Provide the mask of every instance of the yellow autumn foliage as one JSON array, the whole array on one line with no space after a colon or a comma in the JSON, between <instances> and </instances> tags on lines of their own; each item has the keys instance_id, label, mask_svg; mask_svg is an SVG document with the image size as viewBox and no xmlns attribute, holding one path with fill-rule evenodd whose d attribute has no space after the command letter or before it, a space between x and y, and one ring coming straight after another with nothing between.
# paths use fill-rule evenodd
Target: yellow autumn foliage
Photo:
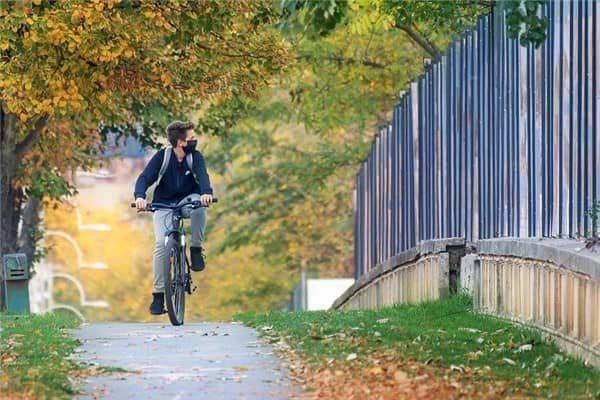
<instances>
[{"instance_id":1,"label":"yellow autumn foliage","mask_svg":"<svg viewBox=\"0 0 600 400\"><path fill-rule=\"evenodd\" d=\"M90 209L82 206L79 211L85 224L105 224L111 227L110 232L79 230L75 208L67 203L59 203L57 208L47 207L44 214L45 231L58 230L70 235L80 246L84 263L106 263L108 270L81 268L78 264L77 252L71 243L57 235L45 235L45 245L52 248L45 261L54 265L57 270L71 275L82 283L87 300L104 300L110 305L108 309L81 306L78 289L66 279L54 279L53 302L71 305L79 309L88 321L168 321L166 316L155 317L148 313L152 289L152 253L154 240L151 214L138 214L124 203L113 209ZM281 306L273 302L272 291L289 291L289 279L282 280L280 268L265 266L253 261L254 248L246 247L235 252L216 255L209 254L205 271L193 274L194 283L199 288L186 299L186 321L213 320L229 319L234 314L245 311L266 311ZM222 227L210 231L206 246L210 252L211 243L217 243L227 232Z\"/></svg>"},{"instance_id":2,"label":"yellow autumn foliage","mask_svg":"<svg viewBox=\"0 0 600 400\"><path fill-rule=\"evenodd\" d=\"M63 231L74 239L81 249L83 263L105 263L109 269L90 269L79 266L75 247L63 238L55 235L46 235L44 243L52 249L45 260L61 271L71 275L82 283L87 300L104 300L109 304L109 308L82 307L77 289L71 282L61 279L54 280L54 302L72 305L81 310L86 319L97 320L140 321L150 320L147 310L152 290L152 227L147 217L139 219L133 211L127 210L127 204L123 204L120 210L94 209L96 210L80 209L82 220L87 224L106 224L112 229L108 232L83 230L78 230L76 211L73 207L62 202L55 210L51 206L44 212L45 231L54 230Z\"/></svg>"}]
</instances>

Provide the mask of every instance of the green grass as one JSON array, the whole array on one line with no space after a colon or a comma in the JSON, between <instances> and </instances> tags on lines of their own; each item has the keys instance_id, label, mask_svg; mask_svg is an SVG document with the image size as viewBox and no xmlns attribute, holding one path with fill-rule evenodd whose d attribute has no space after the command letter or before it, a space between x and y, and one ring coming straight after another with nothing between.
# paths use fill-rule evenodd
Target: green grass
<instances>
[{"instance_id":1,"label":"green grass","mask_svg":"<svg viewBox=\"0 0 600 400\"><path fill-rule=\"evenodd\" d=\"M581 362L560 352L554 344L544 341L538 331L517 326L505 321L472 312L471 298L464 296L456 296L450 299L413 305L401 305L374 311L277 312L264 315L241 314L236 318L255 328L275 341L282 338L311 365L316 368L329 360L344 360L352 353L357 353L359 359L367 359L363 355L392 351L400 357L439 368L441 374L448 374L448 368L460 378L476 380L491 379L510 381L513 390L523 390L526 394L551 398L600 398L600 371L586 366ZM485 375L468 373L472 371L486 371Z\"/></svg>"},{"instance_id":2,"label":"green grass","mask_svg":"<svg viewBox=\"0 0 600 400\"><path fill-rule=\"evenodd\" d=\"M71 398L74 392L68 378L70 371L82 369L75 363L66 358L80 343L71 337L64 330L68 328L75 328L80 322L73 316L61 313L53 313L42 315L13 315L0 313L0 326L2 330L0 334L0 398L62 398Z\"/></svg>"}]
</instances>

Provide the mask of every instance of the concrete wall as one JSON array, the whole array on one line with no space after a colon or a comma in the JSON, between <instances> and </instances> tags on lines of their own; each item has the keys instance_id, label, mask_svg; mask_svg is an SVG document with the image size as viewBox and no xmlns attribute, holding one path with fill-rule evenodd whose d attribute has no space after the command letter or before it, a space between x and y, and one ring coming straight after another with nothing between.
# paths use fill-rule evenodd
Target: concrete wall
<instances>
[{"instance_id":1,"label":"concrete wall","mask_svg":"<svg viewBox=\"0 0 600 400\"><path fill-rule=\"evenodd\" d=\"M354 309L375 309L400 303L440 299L449 294L449 278L450 256L446 249L453 247L458 247L466 245L464 239L451 238L451 239L434 240L422 242L419 246L402 253L375 267L359 279L339 298L334 303L332 308L341 310Z\"/></svg>"},{"instance_id":2,"label":"concrete wall","mask_svg":"<svg viewBox=\"0 0 600 400\"><path fill-rule=\"evenodd\" d=\"M477 254L464 257L461 264L461 287L473 295L475 309L481 312L499 316L522 324L540 329L566 351L600 368L600 253L585 249L582 243L574 240L550 239L505 239L480 240L476 245Z\"/></svg>"}]
</instances>

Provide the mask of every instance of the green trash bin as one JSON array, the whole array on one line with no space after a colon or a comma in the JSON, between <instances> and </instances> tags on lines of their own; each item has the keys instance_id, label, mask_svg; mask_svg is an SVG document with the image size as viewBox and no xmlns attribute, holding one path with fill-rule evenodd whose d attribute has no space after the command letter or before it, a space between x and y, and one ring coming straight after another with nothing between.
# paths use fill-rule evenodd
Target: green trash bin
<instances>
[{"instance_id":1,"label":"green trash bin","mask_svg":"<svg viewBox=\"0 0 600 400\"><path fill-rule=\"evenodd\" d=\"M5 303L8 312L13 313L30 313L30 308L28 284L31 275L25 254L5 254L3 258L4 284Z\"/></svg>"}]
</instances>

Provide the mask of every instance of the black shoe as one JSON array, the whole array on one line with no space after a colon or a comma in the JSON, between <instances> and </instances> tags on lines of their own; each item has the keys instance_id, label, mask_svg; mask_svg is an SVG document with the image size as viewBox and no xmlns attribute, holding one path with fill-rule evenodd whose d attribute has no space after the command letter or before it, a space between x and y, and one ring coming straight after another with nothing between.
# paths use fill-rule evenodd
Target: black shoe
<instances>
[{"instance_id":1,"label":"black shoe","mask_svg":"<svg viewBox=\"0 0 600 400\"><path fill-rule=\"evenodd\" d=\"M164 309L164 293L152 293L153 297L153 300L149 308L151 314L156 315L164 314L166 312Z\"/></svg>"},{"instance_id":2,"label":"black shoe","mask_svg":"<svg viewBox=\"0 0 600 400\"><path fill-rule=\"evenodd\" d=\"M194 271L202 271L205 267L204 256L202 252L202 247L190 247L191 263L191 269Z\"/></svg>"}]
</instances>

